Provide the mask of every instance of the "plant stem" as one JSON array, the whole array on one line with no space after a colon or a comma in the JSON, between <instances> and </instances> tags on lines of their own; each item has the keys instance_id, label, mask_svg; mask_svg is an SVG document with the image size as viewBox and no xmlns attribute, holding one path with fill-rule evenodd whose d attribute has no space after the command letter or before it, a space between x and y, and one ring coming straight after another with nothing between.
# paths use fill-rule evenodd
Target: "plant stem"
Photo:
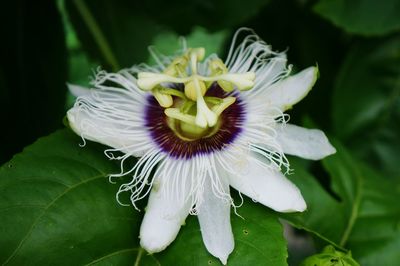
<instances>
[{"instance_id":1,"label":"plant stem","mask_svg":"<svg viewBox=\"0 0 400 266\"><path fill-rule=\"evenodd\" d=\"M84 0L74 0L74 4L82 17L92 35L100 50L106 60L111 66L113 71L119 71L120 67L111 49L109 44L91 12L87 6Z\"/></svg>"}]
</instances>

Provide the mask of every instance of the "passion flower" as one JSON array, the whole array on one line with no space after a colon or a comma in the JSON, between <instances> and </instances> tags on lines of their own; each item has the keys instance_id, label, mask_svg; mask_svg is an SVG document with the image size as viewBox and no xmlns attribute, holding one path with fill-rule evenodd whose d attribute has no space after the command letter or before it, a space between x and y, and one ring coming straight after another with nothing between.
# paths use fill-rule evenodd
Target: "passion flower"
<instances>
[{"instance_id":1,"label":"passion flower","mask_svg":"<svg viewBox=\"0 0 400 266\"><path fill-rule=\"evenodd\" d=\"M71 128L84 139L98 142L111 147L104 152L111 159L121 159L121 173L109 177L132 175L132 181L121 186L117 194L129 191L132 205L136 208L136 202L150 194L140 232L140 245L150 253L162 251L175 239L187 216L193 214L198 216L203 240L208 251L226 264L228 256L234 250L234 241L230 221L231 206L236 207L229 193L231 187L278 212L288 212L305 211L306 204L298 188L283 175L290 167L284 153L317 160L335 152L322 131L314 129L307 129L287 123L287 116L283 113L303 98L311 89L317 78L317 67L310 67L291 77L285 54L275 52L254 34L247 35L240 44L236 43L239 35L247 30L239 30L234 37L227 59L223 61L214 54L206 58L204 48L184 48L179 55L169 57L154 54L157 65L153 66L142 64L116 73L98 72L90 90L83 90L71 84L71 90L80 95L73 108L68 111L68 118ZM131 156L140 157L135 165L127 170L124 161ZM122 156L116 156L115 151L122 152Z\"/></svg>"}]
</instances>

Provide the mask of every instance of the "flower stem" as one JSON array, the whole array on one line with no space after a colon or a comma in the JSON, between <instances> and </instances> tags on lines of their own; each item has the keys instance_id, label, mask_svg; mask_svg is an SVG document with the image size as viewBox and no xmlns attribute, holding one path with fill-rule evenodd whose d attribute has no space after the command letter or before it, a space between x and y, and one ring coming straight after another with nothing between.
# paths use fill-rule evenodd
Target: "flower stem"
<instances>
[{"instance_id":1,"label":"flower stem","mask_svg":"<svg viewBox=\"0 0 400 266\"><path fill-rule=\"evenodd\" d=\"M144 252L144 249L141 247L139 247L138 253L135 261L134 266L139 266L140 264L141 258Z\"/></svg>"},{"instance_id":2,"label":"flower stem","mask_svg":"<svg viewBox=\"0 0 400 266\"><path fill-rule=\"evenodd\" d=\"M97 23L94 17L87 6L84 0L74 0L74 4L82 17L83 21L85 22L95 41L99 47L100 50L106 60L111 66L113 71L119 71L120 67L103 33Z\"/></svg>"}]
</instances>

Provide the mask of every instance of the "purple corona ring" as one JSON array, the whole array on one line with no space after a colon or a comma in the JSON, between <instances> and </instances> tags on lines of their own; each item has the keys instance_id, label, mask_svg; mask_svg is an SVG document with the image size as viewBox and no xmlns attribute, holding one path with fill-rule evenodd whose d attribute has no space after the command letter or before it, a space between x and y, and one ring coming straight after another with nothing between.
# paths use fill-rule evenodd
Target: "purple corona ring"
<instances>
[{"instance_id":1,"label":"purple corona ring","mask_svg":"<svg viewBox=\"0 0 400 266\"><path fill-rule=\"evenodd\" d=\"M221 115L218 127L215 132L210 128L204 132L202 139L195 136L191 140L189 135L187 141L181 137L185 135L184 131L179 129L180 124L173 120L174 126L169 125L168 118L164 113L164 108L161 107L153 96L148 96L145 112L146 125L154 142L159 146L161 151L172 157L179 159L189 159L200 154L207 154L222 150L230 144L234 142L236 138L240 133L245 117L244 106L239 97L236 97L236 101L225 110ZM215 82L207 92L206 96L220 97L224 97L224 91ZM175 129L174 131L171 127Z\"/></svg>"},{"instance_id":2,"label":"purple corona ring","mask_svg":"<svg viewBox=\"0 0 400 266\"><path fill-rule=\"evenodd\" d=\"M288 117L284 112L306 96L316 81L318 71L316 67L310 67L292 76L284 53L275 52L256 35L247 29L240 29L234 36L227 58L223 61L214 53L206 57L204 48L188 48L184 42L180 51L172 56L165 56L151 49L156 65L152 66L142 64L114 73L99 70L89 89L70 84L70 91L78 97L74 106L67 114L71 128L84 139L101 143L109 147L105 152L107 158L121 161L121 173L110 174L110 180L114 177L127 175L132 177L131 182L120 185L117 195L118 203L120 193L129 193L132 206L137 208L136 203L148 195L148 202L140 230L140 245L150 253L163 251L176 237L188 214L197 215L204 244L207 250L225 265L235 246L230 220L231 207L237 208L229 193L232 188L277 212L300 212L306 210L306 204L299 189L284 176L290 168L285 153L313 160L318 160L335 152L324 133L316 129L308 129L289 124ZM125 160L132 156L139 158L134 165L128 166Z\"/></svg>"}]
</instances>

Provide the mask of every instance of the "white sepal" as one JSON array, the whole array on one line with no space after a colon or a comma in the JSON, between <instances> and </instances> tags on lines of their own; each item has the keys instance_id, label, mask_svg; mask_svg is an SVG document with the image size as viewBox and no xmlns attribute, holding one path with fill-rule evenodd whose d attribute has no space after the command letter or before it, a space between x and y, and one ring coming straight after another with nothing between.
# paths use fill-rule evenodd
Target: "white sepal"
<instances>
[{"instance_id":1,"label":"white sepal","mask_svg":"<svg viewBox=\"0 0 400 266\"><path fill-rule=\"evenodd\" d=\"M175 239L189 212L191 207L191 201L183 202L178 202L179 197L170 197L166 196L167 191L162 187L163 185L162 180L156 180L153 185L153 189L150 194L144 217L140 229L140 244L144 249L150 253L158 252L163 250Z\"/></svg>"},{"instance_id":2,"label":"white sepal","mask_svg":"<svg viewBox=\"0 0 400 266\"><path fill-rule=\"evenodd\" d=\"M226 265L229 254L234 250L234 242L230 219L230 213L231 203L230 199L217 197L214 193L210 179L207 175L204 185L203 200L198 209L198 215L203 241L207 249L213 256L218 257L223 264ZM229 195L229 185L224 178L226 177L220 175L219 178L223 192Z\"/></svg>"},{"instance_id":3,"label":"white sepal","mask_svg":"<svg viewBox=\"0 0 400 266\"><path fill-rule=\"evenodd\" d=\"M266 89L266 93L265 97L267 98L266 104L278 107L279 108L284 111L291 108L295 104L304 98L312 88L316 81L318 74L318 67L310 67L292 76L290 76L277 82L271 86Z\"/></svg>"},{"instance_id":4,"label":"white sepal","mask_svg":"<svg viewBox=\"0 0 400 266\"><path fill-rule=\"evenodd\" d=\"M276 128L277 141L280 145L284 153L301 157L306 159L315 160L319 160L336 152L336 150L329 142L326 136L321 130L315 129L308 129L294 125L289 124L285 124Z\"/></svg>"},{"instance_id":5,"label":"white sepal","mask_svg":"<svg viewBox=\"0 0 400 266\"><path fill-rule=\"evenodd\" d=\"M306 204L298 188L279 171L268 167L264 163L249 155L247 166L242 167L241 171L238 171L236 175L231 174L229 177L229 181L231 186L240 192L248 196L254 200L278 212L303 212L306 208Z\"/></svg>"}]
</instances>

